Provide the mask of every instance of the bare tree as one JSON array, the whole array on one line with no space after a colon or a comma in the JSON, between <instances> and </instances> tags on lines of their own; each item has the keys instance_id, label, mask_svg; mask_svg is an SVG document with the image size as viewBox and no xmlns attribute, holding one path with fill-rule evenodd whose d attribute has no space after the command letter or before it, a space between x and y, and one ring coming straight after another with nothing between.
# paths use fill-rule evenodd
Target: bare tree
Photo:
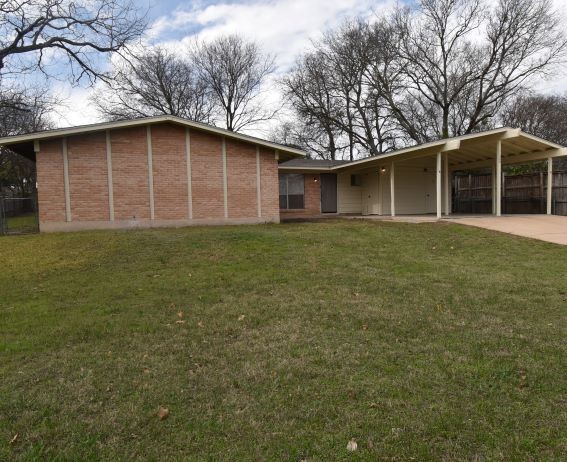
<instances>
[{"instance_id":1,"label":"bare tree","mask_svg":"<svg viewBox=\"0 0 567 462\"><path fill-rule=\"evenodd\" d=\"M469 133L480 129L494 118L505 103L538 76L543 77L564 60L567 49L567 40L559 15L553 10L550 0L498 0L494 8L490 8L481 0L421 0L419 9L414 14L407 10L398 10L394 17L395 24L402 35L400 57L404 65L407 90L414 102L413 109L419 118L431 114L430 125L425 131L411 128L408 134L417 142ZM402 116L410 122L416 118L391 99L392 110L400 119L402 126Z\"/></svg>"},{"instance_id":2,"label":"bare tree","mask_svg":"<svg viewBox=\"0 0 567 462\"><path fill-rule=\"evenodd\" d=\"M68 63L68 69L74 82L86 77L91 81L106 77L99 59L101 54L117 52L121 50L129 43L140 37L146 26L145 18L138 14L138 8L132 0L0 0L0 76L14 75L19 76L23 73L39 70L49 76L58 71L51 65L55 59L64 58Z\"/></svg>"},{"instance_id":3,"label":"bare tree","mask_svg":"<svg viewBox=\"0 0 567 462\"><path fill-rule=\"evenodd\" d=\"M254 42L250 42L237 35L229 35L220 37L210 42L197 43L192 55L200 76L210 90L218 113L219 122L231 131L239 131L270 119L274 116L277 110L268 110L263 106L260 96L264 88L267 79L275 69L273 56L263 53L258 44Z\"/></svg>"},{"instance_id":4,"label":"bare tree","mask_svg":"<svg viewBox=\"0 0 567 462\"><path fill-rule=\"evenodd\" d=\"M334 96L329 74L331 70L325 60L325 56L318 50L303 56L297 63L294 69L281 80L284 92L297 116L296 131L301 131L302 144L317 157L336 159L345 147L342 139L342 131L335 122L338 118L340 109Z\"/></svg>"},{"instance_id":5,"label":"bare tree","mask_svg":"<svg viewBox=\"0 0 567 462\"><path fill-rule=\"evenodd\" d=\"M545 95L539 94L531 95L521 94L509 102L502 110L500 121L502 125L520 128L526 132L554 142L563 146L567 146L567 126L566 122L567 106L567 96L555 95ZM559 168L567 168L567 160L563 158L554 160L554 164ZM540 165L541 170L547 166Z\"/></svg>"},{"instance_id":6,"label":"bare tree","mask_svg":"<svg viewBox=\"0 0 567 462\"><path fill-rule=\"evenodd\" d=\"M308 125L311 140L317 140L315 152L322 156L320 149L326 149L330 158L334 159L346 148L350 160L360 155L375 155L389 151L396 146L395 138L398 131L398 123L391 113L383 92L377 90L373 69L382 58L377 49L380 42L375 40L373 27L359 20L346 22L339 28L329 32L319 41L313 44L314 49L299 60L295 68L283 81L285 93L302 124ZM319 142L326 139L326 143Z\"/></svg>"},{"instance_id":7,"label":"bare tree","mask_svg":"<svg viewBox=\"0 0 567 462\"><path fill-rule=\"evenodd\" d=\"M335 31L325 36L315 47L322 53L329 68L330 84L333 89L335 100L340 108L337 119L332 120L348 138L349 150L349 159L354 159L356 148L370 155L377 155L395 148L395 134L397 126L389 111L382 92L376 90L371 79L368 78L371 66L376 64L377 53L371 48L380 44L371 41L370 28L361 21L348 21Z\"/></svg>"},{"instance_id":8,"label":"bare tree","mask_svg":"<svg viewBox=\"0 0 567 462\"><path fill-rule=\"evenodd\" d=\"M0 100L0 136L8 136L43 130L52 127L48 116L53 107L57 102L45 96L46 92L42 89L38 89L32 92L21 90L14 90L2 93ZM28 197L34 193L36 180L36 174L35 163L31 160L5 148L0 148L0 189L8 190L12 194Z\"/></svg>"},{"instance_id":9,"label":"bare tree","mask_svg":"<svg viewBox=\"0 0 567 462\"><path fill-rule=\"evenodd\" d=\"M208 86L200 76L193 63L161 48L155 48L121 64L115 72L115 77L104 89L97 91L91 99L106 120L115 120L168 114L206 123L211 121L213 107Z\"/></svg>"}]
</instances>

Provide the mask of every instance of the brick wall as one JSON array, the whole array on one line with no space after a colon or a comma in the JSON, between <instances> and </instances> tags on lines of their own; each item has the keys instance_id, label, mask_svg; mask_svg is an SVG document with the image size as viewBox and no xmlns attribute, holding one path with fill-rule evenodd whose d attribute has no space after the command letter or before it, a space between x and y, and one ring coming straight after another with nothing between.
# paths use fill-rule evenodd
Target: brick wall
<instances>
[{"instance_id":1,"label":"brick wall","mask_svg":"<svg viewBox=\"0 0 567 462\"><path fill-rule=\"evenodd\" d=\"M205 219L224 218L223 166L222 163L222 138L218 136L194 130L191 130L191 161L192 181L193 215L193 219Z\"/></svg>"},{"instance_id":2,"label":"brick wall","mask_svg":"<svg viewBox=\"0 0 567 462\"><path fill-rule=\"evenodd\" d=\"M108 176L106 149L106 136L104 132L79 136L69 137L67 143L71 214L72 221L92 221L109 219Z\"/></svg>"},{"instance_id":3,"label":"brick wall","mask_svg":"<svg viewBox=\"0 0 567 462\"><path fill-rule=\"evenodd\" d=\"M227 165L228 207L228 214L229 218L238 218L253 217L257 216L257 191L256 172L257 168L256 155L256 147L248 143L244 143L226 139Z\"/></svg>"},{"instance_id":4,"label":"brick wall","mask_svg":"<svg viewBox=\"0 0 567 462\"><path fill-rule=\"evenodd\" d=\"M108 183L106 133L102 132L68 137L69 191L71 210L71 222L65 223L65 195L62 140L42 141L37 159L39 205L41 230L85 229L90 227L161 226L169 224L189 224L189 197L186 155L186 129L173 123L151 125L154 221L150 221L150 189L146 126L110 130L114 223L110 221L110 197ZM278 169L273 150L260 148L261 196L262 218L258 218L257 189L257 162L256 145L226 138L226 172L228 220L239 222L279 221ZM198 223L220 223L225 220L224 205L222 137L195 129L190 129L191 170L191 189L193 218Z\"/></svg>"},{"instance_id":5,"label":"brick wall","mask_svg":"<svg viewBox=\"0 0 567 462\"><path fill-rule=\"evenodd\" d=\"M298 210L287 210L281 209L280 211L282 219L289 218L298 218L303 217L316 216L321 214L320 178L319 174L304 174L304 209Z\"/></svg>"},{"instance_id":6,"label":"brick wall","mask_svg":"<svg viewBox=\"0 0 567 462\"><path fill-rule=\"evenodd\" d=\"M62 222L66 220L65 211L65 202L64 173L62 149L62 139L41 141L40 146L40 151L36 157L37 180L38 186L38 198L39 216L40 222Z\"/></svg>"},{"instance_id":7,"label":"brick wall","mask_svg":"<svg viewBox=\"0 0 567 462\"><path fill-rule=\"evenodd\" d=\"M186 133L185 128L171 124L153 125L151 129L152 142L153 176L155 219L188 219L188 192L186 150Z\"/></svg>"},{"instance_id":8,"label":"brick wall","mask_svg":"<svg viewBox=\"0 0 567 462\"><path fill-rule=\"evenodd\" d=\"M111 139L113 188L115 220L141 220L150 218L147 142L146 126L114 130L110 131Z\"/></svg>"}]
</instances>

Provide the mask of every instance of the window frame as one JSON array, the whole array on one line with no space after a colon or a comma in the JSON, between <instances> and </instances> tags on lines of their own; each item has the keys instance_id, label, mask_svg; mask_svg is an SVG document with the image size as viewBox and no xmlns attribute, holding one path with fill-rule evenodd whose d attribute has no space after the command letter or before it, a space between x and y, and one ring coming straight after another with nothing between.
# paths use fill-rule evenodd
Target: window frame
<instances>
[{"instance_id":1,"label":"window frame","mask_svg":"<svg viewBox=\"0 0 567 462\"><path fill-rule=\"evenodd\" d=\"M305 175L300 173L279 173L279 206L280 210L305 210ZM301 184L302 194L290 194L293 196L301 197L301 207L290 207L290 203L289 182L290 177L301 178ZM285 183L285 194L281 194L281 185ZM286 206L282 207L282 196L285 196L285 205Z\"/></svg>"}]
</instances>

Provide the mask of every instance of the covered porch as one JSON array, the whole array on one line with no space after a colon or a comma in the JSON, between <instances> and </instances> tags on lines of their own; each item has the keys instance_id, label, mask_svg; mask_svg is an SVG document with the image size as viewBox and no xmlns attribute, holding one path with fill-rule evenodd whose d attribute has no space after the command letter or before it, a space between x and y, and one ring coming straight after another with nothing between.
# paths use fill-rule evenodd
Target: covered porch
<instances>
[{"instance_id":1,"label":"covered porch","mask_svg":"<svg viewBox=\"0 0 567 462\"><path fill-rule=\"evenodd\" d=\"M546 184L546 213L550 215L552 211L553 158L567 155L567 148L522 132L518 129L502 128L493 130L420 145L334 167L338 177L338 212L344 214L350 213L394 217L400 215L427 215L439 218L451 216L452 206L452 184L455 171L489 170L492 174L492 215L499 217L502 213L502 172L504 166L540 161L547 161Z\"/></svg>"}]
</instances>

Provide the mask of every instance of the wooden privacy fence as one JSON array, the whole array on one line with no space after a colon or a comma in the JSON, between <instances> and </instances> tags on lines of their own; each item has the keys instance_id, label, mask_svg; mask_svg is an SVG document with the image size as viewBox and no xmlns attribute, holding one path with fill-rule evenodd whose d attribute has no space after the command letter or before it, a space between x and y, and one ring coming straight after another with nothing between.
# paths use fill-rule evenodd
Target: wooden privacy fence
<instances>
[{"instance_id":1,"label":"wooden privacy fence","mask_svg":"<svg viewBox=\"0 0 567 462\"><path fill-rule=\"evenodd\" d=\"M502 214L546 214L547 188L547 172L511 175L502 174ZM453 200L452 213L471 213L488 214L492 213L492 174L480 174L456 175L453 182ZM567 215L567 171L558 171L553 173L552 213L558 215Z\"/></svg>"}]
</instances>

